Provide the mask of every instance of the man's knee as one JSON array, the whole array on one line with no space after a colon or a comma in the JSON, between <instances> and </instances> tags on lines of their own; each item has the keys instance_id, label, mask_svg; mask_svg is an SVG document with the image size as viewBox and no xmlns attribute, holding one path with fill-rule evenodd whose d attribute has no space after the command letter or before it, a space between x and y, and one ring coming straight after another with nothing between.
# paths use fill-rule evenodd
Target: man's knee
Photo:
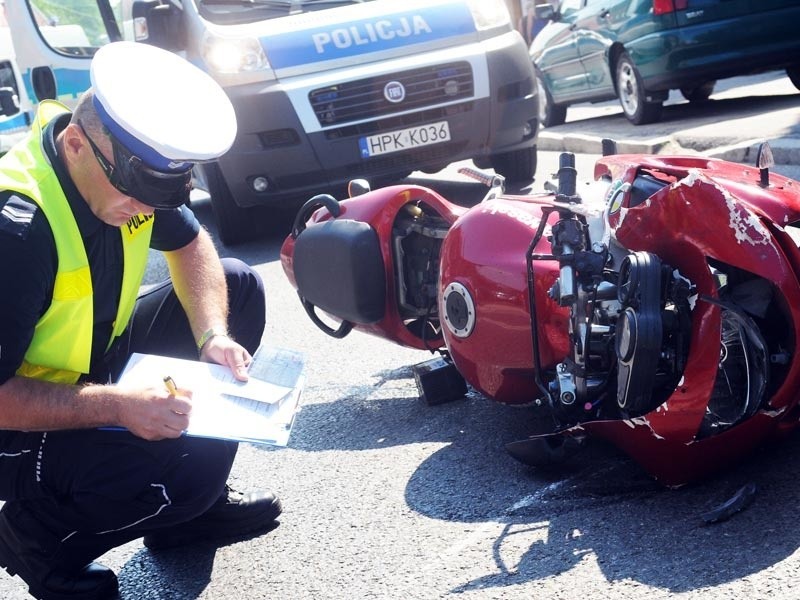
<instances>
[{"instance_id":1,"label":"man's knee","mask_svg":"<svg viewBox=\"0 0 800 600\"><path fill-rule=\"evenodd\" d=\"M165 492L169 495L170 510L163 517L175 522L179 522L193 518L205 512L222 495L236 454L237 443L213 439L185 437L184 451L169 471L164 473Z\"/></svg>"},{"instance_id":2,"label":"man's knee","mask_svg":"<svg viewBox=\"0 0 800 600\"><path fill-rule=\"evenodd\" d=\"M265 297L265 290L263 281L257 272L241 260L229 257L221 260L225 273L229 296L229 332L234 339L241 344L252 354L258 348L264 331L266 314Z\"/></svg>"},{"instance_id":3,"label":"man's knee","mask_svg":"<svg viewBox=\"0 0 800 600\"><path fill-rule=\"evenodd\" d=\"M131 528L138 529L166 526L188 520L206 511L222 494L236 454L237 443L205 438L185 437L157 442L148 442L122 432L106 432L96 444L70 445L73 453L58 453L71 459L51 458L45 465L48 471L59 470L50 474L50 479L58 481L61 491L57 491L60 518L79 530L105 531Z\"/></svg>"}]
</instances>

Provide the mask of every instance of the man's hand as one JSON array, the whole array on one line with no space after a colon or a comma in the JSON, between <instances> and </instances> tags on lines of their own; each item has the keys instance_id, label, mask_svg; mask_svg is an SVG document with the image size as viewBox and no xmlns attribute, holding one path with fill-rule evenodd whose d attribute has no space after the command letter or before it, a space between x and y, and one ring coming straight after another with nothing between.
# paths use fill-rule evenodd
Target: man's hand
<instances>
[{"instance_id":1,"label":"man's hand","mask_svg":"<svg viewBox=\"0 0 800 600\"><path fill-rule=\"evenodd\" d=\"M243 381L247 381L249 377L247 370L252 361L252 357L246 349L226 335L216 335L207 341L202 349L200 357L202 361L228 366L231 370L237 380Z\"/></svg>"},{"instance_id":2,"label":"man's hand","mask_svg":"<svg viewBox=\"0 0 800 600\"><path fill-rule=\"evenodd\" d=\"M126 401L119 404L119 419L120 425L127 428L131 433L146 440L153 441L168 438L177 438L188 428L191 409L191 391L178 388L177 395L172 395L162 387L152 387L143 389L125 390Z\"/></svg>"}]
</instances>

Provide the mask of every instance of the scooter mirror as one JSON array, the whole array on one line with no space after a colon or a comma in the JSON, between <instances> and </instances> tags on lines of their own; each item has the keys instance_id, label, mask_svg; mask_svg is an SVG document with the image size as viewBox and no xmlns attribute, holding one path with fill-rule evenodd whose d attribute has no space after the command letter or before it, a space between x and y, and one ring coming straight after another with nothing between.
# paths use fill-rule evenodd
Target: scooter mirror
<instances>
[{"instance_id":1,"label":"scooter mirror","mask_svg":"<svg viewBox=\"0 0 800 600\"><path fill-rule=\"evenodd\" d=\"M768 142L764 142L759 145L756 158L756 164L760 171L760 187L769 187L769 169L774 166L775 163L771 148Z\"/></svg>"},{"instance_id":2,"label":"scooter mirror","mask_svg":"<svg viewBox=\"0 0 800 600\"><path fill-rule=\"evenodd\" d=\"M775 163L769 142L764 142L760 144L757 153L756 162L758 169L767 169L773 167Z\"/></svg>"},{"instance_id":3,"label":"scooter mirror","mask_svg":"<svg viewBox=\"0 0 800 600\"><path fill-rule=\"evenodd\" d=\"M370 183L365 179L355 179L349 181L347 189L349 198L353 198L367 193L371 191Z\"/></svg>"}]
</instances>

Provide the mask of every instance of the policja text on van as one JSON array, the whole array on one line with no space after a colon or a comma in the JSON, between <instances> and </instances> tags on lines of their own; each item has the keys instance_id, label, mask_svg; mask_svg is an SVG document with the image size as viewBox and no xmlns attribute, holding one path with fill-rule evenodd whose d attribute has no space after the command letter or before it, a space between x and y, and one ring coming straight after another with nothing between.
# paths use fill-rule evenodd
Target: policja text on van
<instances>
[{"instance_id":1,"label":"policja text on van","mask_svg":"<svg viewBox=\"0 0 800 600\"><path fill-rule=\"evenodd\" d=\"M405 16L401 17L395 22L388 19L382 19L373 23L369 22L336 29L329 32L320 32L312 35L317 54L324 54L326 45L333 43L336 48L343 49L348 48L354 45L359 46L382 41L387 41L397 37L408 37L432 32L431 28L422 16L416 14L410 18Z\"/></svg>"}]
</instances>

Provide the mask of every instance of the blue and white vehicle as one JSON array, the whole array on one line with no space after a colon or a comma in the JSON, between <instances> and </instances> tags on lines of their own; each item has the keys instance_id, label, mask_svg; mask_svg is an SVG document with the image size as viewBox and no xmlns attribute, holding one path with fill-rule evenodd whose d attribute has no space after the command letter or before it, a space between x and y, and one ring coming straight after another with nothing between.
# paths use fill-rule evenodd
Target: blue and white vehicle
<instances>
[{"instance_id":1,"label":"blue and white vehicle","mask_svg":"<svg viewBox=\"0 0 800 600\"><path fill-rule=\"evenodd\" d=\"M30 104L29 100L25 92L17 64L9 27L0 22L0 89L3 96L3 101L0 105L0 152L4 151L29 128L31 117L31 110L21 110L21 103Z\"/></svg>"},{"instance_id":2,"label":"blue and white vehicle","mask_svg":"<svg viewBox=\"0 0 800 600\"><path fill-rule=\"evenodd\" d=\"M337 189L355 177L384 182L399 179L416 170L434 172L455 161L472 158L481 168L492 167L511 181L531 181L536 167L537 111L535 76L523 38L514 29L504 0L71 0L6 0L31 5L81 5L80 14L95 11L110 40L127 39L157 45L179 53L208 72L223 86L235 106L239 130L233 147L220 161L203 166L202 178L208 186L222 241L228 244L246 239L254 221L250 208L262 205L298 207L310 194Z\"/></svg>"},{"instance_id":3,"label":"blue and white vehicle","mask_svg":"<svg viewBox=\"0 0 800 600\"><path fill-rule=\"evenodd\" d=\"M83 27L77 23L60 24L56 17L40 10L35 6L29 7L22 0L0 0L0 98L0 151L4 151L28 130L38 101L44 99L55 99L72 106L80 94L90 86L89 69L90 58L96 48L89 39ZM39 60L44 50L52 57L46 61ZM57 54L51 52L50 47L62 48L65 52Z\"/></svg>"}]
</instances>

